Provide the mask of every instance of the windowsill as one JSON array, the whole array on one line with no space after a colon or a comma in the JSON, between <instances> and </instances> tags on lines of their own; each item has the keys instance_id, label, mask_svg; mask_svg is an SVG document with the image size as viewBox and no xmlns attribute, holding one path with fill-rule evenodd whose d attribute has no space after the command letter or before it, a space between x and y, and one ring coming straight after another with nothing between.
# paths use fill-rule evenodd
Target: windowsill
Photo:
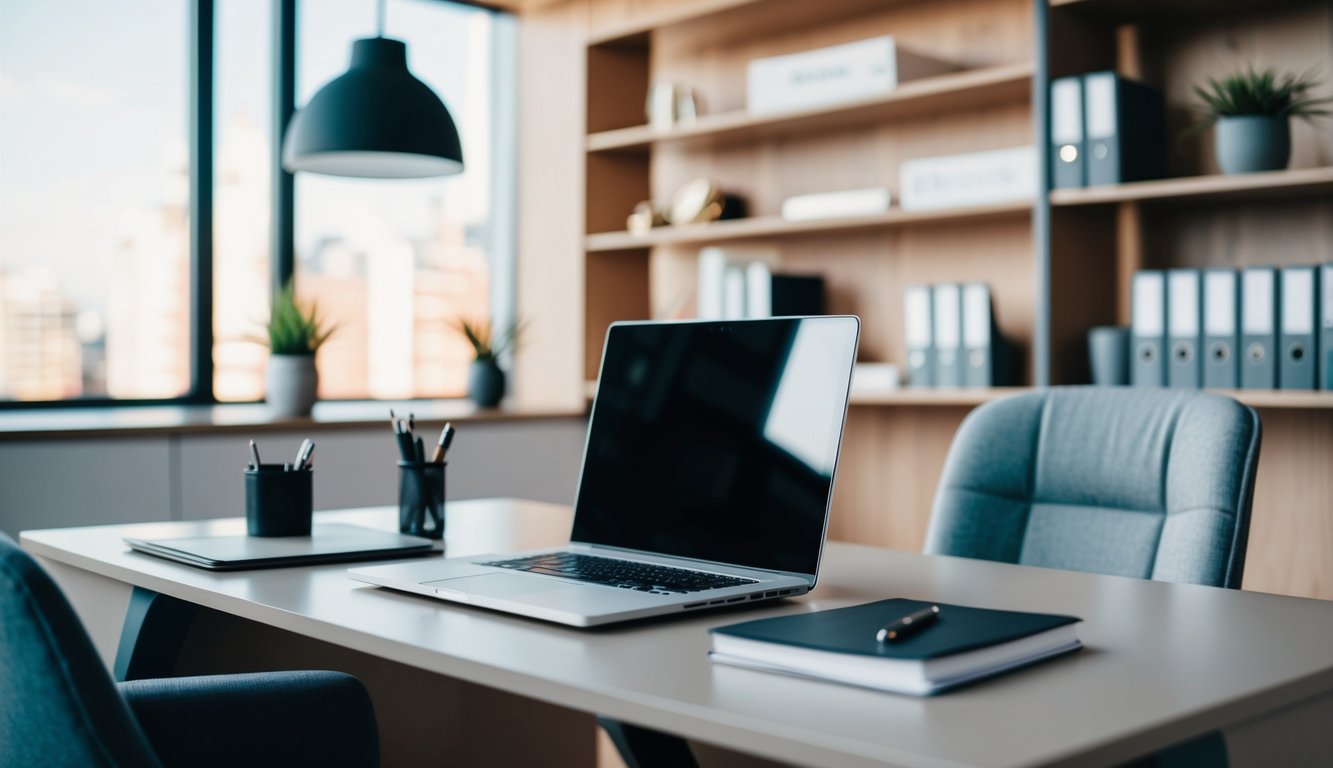
<instances>
[{"instance_id":1,"label":"windowsill","mask_svg":"<svg viewBox=\"0 0 1333 768\"><path fill-rule=\"evenodd\" d=\"M299 429L309 431L371 427L389 429L388 413L390 408L402 415L413 413L418 423L438 423L448 421L460 423L533 421L585 417L582 410L553 407L521 407L506 403L495 409L481 409L462 399L445 400L324 402L317 404L311 418L272 418L265 404L230 404L210 406L160 406L35 410L0 414L0 434L6 439L26 437L126 436L135 434L248 432Z\"/></svg>"}]
</instances>

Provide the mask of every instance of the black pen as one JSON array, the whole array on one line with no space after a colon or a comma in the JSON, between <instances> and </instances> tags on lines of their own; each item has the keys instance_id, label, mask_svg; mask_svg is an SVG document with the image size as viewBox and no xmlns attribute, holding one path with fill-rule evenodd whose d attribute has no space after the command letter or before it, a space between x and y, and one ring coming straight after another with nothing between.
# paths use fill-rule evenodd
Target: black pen
<instances>
[{"instance_id":1,"label":"black pen","mask_svg":"<svg viewBox=\"0 0 1333 768\"><path fill-rule=\"evenodd\" d=\"M253 466L254 470L258 471L261 465L259 453L256 444L254 440L249 440L249 446L253 461Z\"/></svg>"},{"instance_id":2,"label":"black pen","mask_svg":"<svg viewBox=\"0 0 1333 768\"><path fill-rule=\"evenodd\" d=\"M938 605L933 605L908 614L898 619L877 631L876 638L881 643L892 642L901 639L910 634L920 630L934 622L939 617L940 609Z\"/></svg>"},{"instance_id":3,"label":"black pen","mask_svg":"<svg viewBox=\"0 0 1333 768\"><path fill-rule=\"evenodd\" d=\"M399 451L401 460L411 462L415 459L411 436L404 432L396 432L395 436Z\"/></svg>"}]
</instances>

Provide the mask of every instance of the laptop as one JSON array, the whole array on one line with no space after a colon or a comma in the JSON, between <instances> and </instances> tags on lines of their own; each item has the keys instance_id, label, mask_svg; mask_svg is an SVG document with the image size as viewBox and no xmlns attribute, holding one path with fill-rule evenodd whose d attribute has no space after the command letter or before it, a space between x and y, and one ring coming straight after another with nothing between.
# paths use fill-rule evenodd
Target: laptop
<instances>
[{"instance_id":1,"label":"laptop","mask_svg":"<svg viewBox=\"0 0 1333 768\"><path fill-rule=\"evenodd\" d=\"M536 552L502 553L351 569L351 579L397 590L582 627L795 596L814 587L824 541L859 334L859 320L851 315L726 321L678 322L618 322L609 327L585 448L569 544Z\"/></svg>"}]
</instances>

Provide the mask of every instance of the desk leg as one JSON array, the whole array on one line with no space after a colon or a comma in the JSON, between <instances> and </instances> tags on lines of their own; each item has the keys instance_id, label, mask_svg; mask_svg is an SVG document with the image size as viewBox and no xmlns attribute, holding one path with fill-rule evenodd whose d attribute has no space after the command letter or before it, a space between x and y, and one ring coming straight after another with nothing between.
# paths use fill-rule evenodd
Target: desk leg
<instances>
[{"instance_id":1,"label":"desk leg","mask_svg":"<svg viewBox=\"0 0 1333 768\"><path fill-rule=\"evenodd\" d=\"M598 716L597 721L610 737L628 768L697 768L697 763L686 741L681 738L604 717Z\"/></svg>"},{"instance_id":2,"label":"desk leg","mask_svg":"<svg viewBox=\"0 0 1333 768\"><path fill-rule=\"evenodd\" d=\"M114 676L117 681L173 676L177 657L197 609L194 604L138 587L134 587L122 630L115 663Z\"/></svg>"}]
</instances>

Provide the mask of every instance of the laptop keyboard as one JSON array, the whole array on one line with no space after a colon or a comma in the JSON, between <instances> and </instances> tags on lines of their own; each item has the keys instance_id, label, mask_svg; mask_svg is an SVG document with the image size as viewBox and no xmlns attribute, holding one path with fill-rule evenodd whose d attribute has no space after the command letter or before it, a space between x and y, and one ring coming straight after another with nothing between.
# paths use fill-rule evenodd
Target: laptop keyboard
<instances>
[{"instance_id":1,"label":"laptop keyboard","mask_svg":"<svg viewBox=\"0 0 1333 768\"><path fill-rule=\"evenodd\" d=\"M655 594L682 594L712 589L757 583L757 580L611 558L563 552L480 564L490 566L565 578Z\"/></svg>"}]
</instances>

